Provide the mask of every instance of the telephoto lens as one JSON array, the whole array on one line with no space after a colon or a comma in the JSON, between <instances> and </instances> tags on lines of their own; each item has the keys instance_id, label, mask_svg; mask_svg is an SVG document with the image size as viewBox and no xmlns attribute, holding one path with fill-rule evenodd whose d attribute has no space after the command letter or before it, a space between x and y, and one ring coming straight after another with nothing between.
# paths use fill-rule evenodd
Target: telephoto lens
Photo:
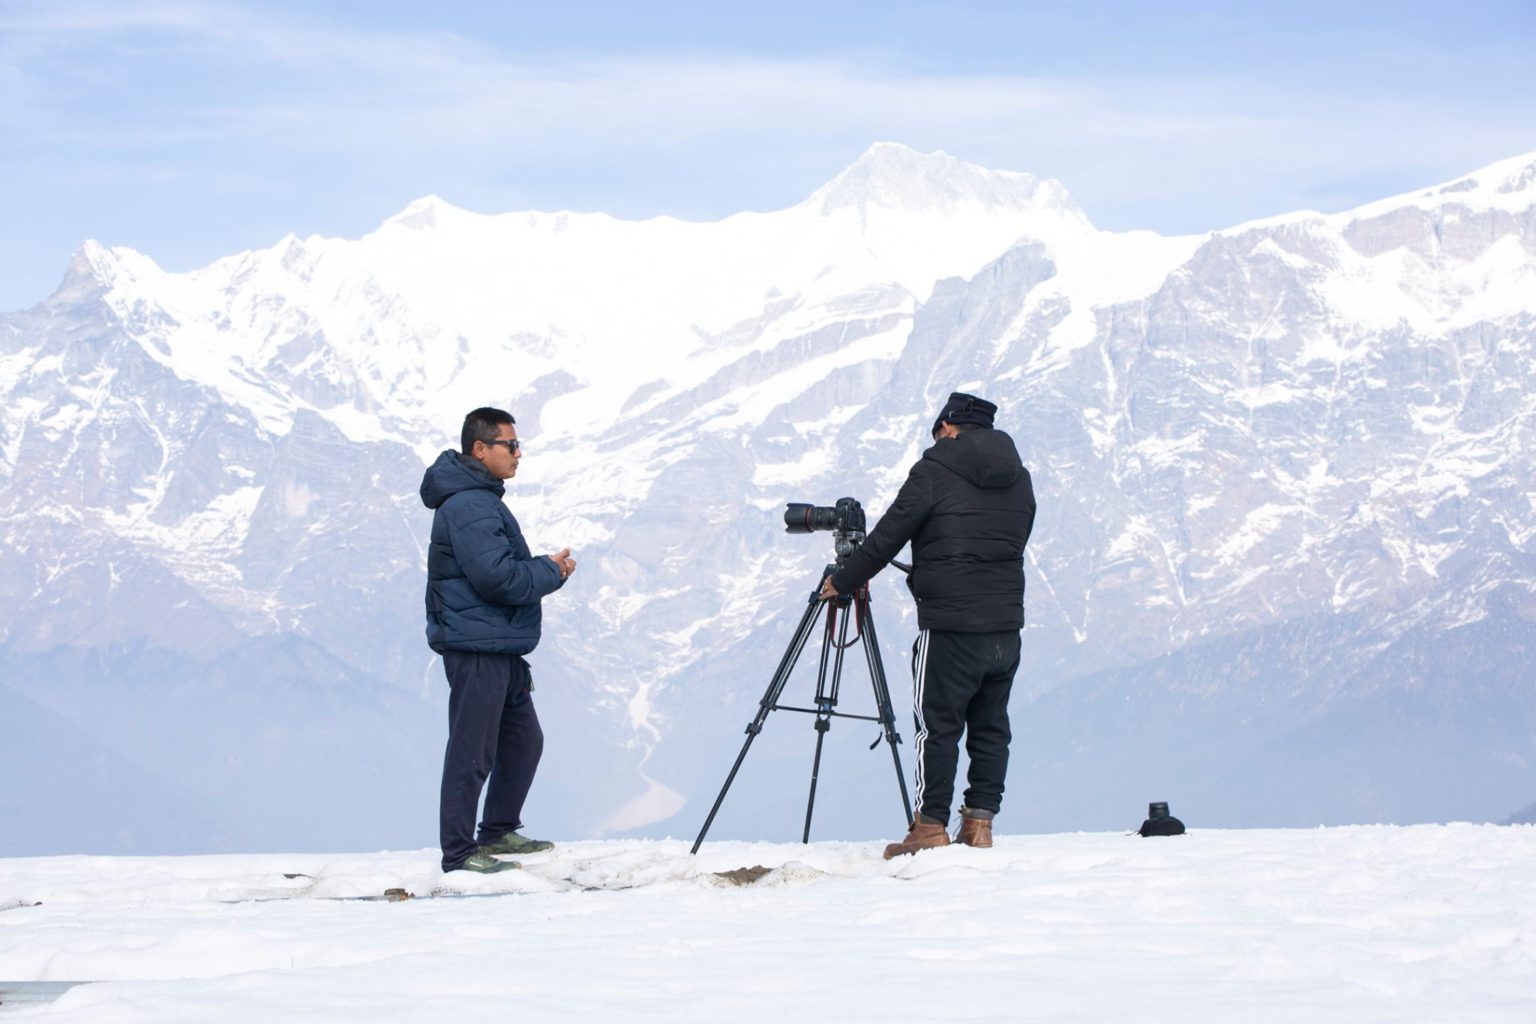
<instances>
[{"instance_id":1,"label":"telephoto lens","mask_svg":"<svg viewBox=\"0 0 1536 1024\"><path fill-rule=\"evenodd\" d=\"M831 530L837 528L837 509L830 507L818 507L808 503L793 503L788 503L784 517L787 534L802 534L820 530Z\"/></svg>"}]
</instances>

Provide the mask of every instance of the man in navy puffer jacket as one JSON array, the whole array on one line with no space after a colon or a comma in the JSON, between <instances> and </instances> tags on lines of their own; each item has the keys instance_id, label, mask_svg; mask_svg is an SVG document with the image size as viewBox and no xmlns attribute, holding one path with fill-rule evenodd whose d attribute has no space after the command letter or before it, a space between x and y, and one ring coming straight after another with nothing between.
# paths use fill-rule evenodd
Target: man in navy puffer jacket
<instances>
[{"instance_id":1,"label":"man in navy puffer jacket","mask_svg":"<svg viewBox=\"0 0 1536 1024\"><path fill-rule=\"evenodd\" d=\"M496 859L498 855L540 852L554 844L520 836L522 808L542 753L543 737L531 697L532 680L525 658L540 642L542 598L559 589L577 566L568 549L533 558L516 520L503 503L504 482L515 475L521 455L513 417L500 409L479 408L465 418L460 452L444 451L426 472L419 491L424 504L435 511L428 555L426 610L428 644L442 656L450 687L449 728L440 799L440 832L443 871L464 869L488 873L518 867L515 862ZM486 788L484 813L476 838L475 821L482 788Z\"/></svg>"}]
</instances>

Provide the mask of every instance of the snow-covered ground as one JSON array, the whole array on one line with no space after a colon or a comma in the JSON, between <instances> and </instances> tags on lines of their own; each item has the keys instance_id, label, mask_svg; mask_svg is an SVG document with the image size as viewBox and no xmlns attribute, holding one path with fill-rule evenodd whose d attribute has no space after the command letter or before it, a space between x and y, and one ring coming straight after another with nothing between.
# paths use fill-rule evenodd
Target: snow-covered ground
<instances>
[{"instance_id":1,"label":"snow-covered ground","mask_svg":"<svg viewBox=\"0 0 1536 1024\"><path fill-rule=\"evenodd\" d=\"M86 980L50 1005L0 1006L6 1020L37 1016L60 1021L615 1021L902 1021L909 1020L1443 1022L1536 1021L1536 827L1454 825L1203 832L1163 840L1104 833L1002 837L990 852L955 847L885 863L878 843L707 843L696 858L682 841L572 842L499 876L442 876L433 851L370 854L162 858L70 857L0 860L0 982ZM378 895L400 887L419 897L400 902L334 899ZM753 866L773 869L744 885L721 874ZM450 890L464 898L421 898Z\"/></svg>"}]
</instances>

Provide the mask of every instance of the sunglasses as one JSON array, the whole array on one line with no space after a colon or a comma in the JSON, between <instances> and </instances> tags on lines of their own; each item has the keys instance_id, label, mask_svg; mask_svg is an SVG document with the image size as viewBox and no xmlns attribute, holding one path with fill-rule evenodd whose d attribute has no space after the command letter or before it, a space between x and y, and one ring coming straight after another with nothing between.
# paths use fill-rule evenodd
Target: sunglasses
<instances>
[{"instance_id":1,"label":"sunglasses","mask_svg":"<svg viewBox=\"0 0 1536 1024\"><path fill-rule=\"evenodd\" d=\"M507 447L510 453L518 453L520 450L520 441L517 439L508 439L504 440L497 440L483 441L487 446L498 445L503 445Z\"/></svg>"}]
</instances>

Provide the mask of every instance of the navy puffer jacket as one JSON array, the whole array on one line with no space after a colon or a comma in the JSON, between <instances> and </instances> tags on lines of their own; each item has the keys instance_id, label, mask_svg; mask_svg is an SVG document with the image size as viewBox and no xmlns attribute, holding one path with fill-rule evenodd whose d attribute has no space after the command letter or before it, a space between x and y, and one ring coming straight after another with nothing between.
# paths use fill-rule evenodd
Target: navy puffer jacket
<instances>
[{"instance_id":1,"label":"navy puffer jacket","mask_svg":"<svg viewBox=\"0 0 1536 1024\"><path fill-rule=\"evenodd\" d=\"M434 512L429 550L426 598L427 640L433 651L523 654L532 652L541 638L541 599L564 585L558 565L549 556L532 557L516 521L501 500L506 488L478 460L445 450L426 471L419 491L424 504Z\"/></svg>"}]
</instances>

